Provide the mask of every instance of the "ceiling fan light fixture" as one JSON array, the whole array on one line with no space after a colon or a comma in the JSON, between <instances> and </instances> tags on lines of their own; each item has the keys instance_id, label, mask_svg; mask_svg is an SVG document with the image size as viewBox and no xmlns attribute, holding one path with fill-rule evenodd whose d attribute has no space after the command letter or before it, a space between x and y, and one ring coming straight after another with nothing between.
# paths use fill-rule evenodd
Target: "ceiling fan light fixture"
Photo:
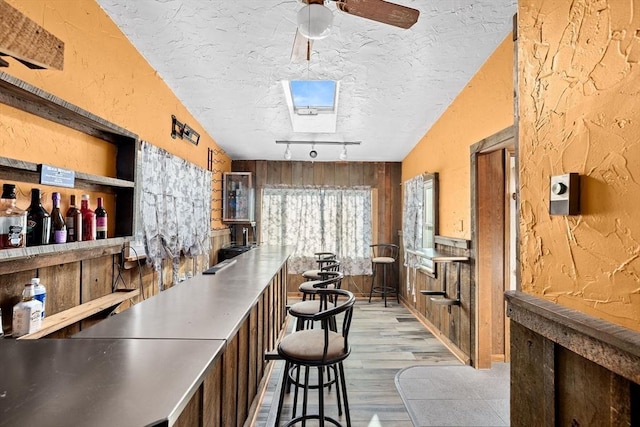
<instances>
[{"instance_id":1,"label":"ceiling fan light fixture","mask_svg":"<svg viewBox=\"0 0 640 427\"><path fill-rule=\"evenodd\" d=\"M309 39L316 40L326 38L330 33L333 21L333 14L331 10L322 4L309 4L300 9L297 15L298 31L304 36Z\"/></svg>"}]
</instances>

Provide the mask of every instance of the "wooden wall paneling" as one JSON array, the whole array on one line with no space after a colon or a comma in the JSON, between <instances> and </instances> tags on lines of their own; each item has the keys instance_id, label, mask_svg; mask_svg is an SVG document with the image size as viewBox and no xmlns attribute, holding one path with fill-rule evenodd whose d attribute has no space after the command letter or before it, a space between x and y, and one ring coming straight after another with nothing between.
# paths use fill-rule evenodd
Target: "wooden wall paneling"
<instances>
[{"instance_id":1,"label":"wooden wall paneling","mask_svg":"<svg viewBox=\"0 0 640 427\"><path fill-rule=\"evenodd\" d=\"M511 423L512 427L529 427L533 421L540 425L556 425L552 412L548 412L549 405L544 401L550 399L553 404L553 396L545 395L545 375L553 375L553 363L549 366L545 361L545 343L546 339L517 323L511 322L511 356L510 393Z\"/></svg>"},{"instance_id":2,"label":"wooden wall paneling","mask_svg":"<svg viewBox=\"0 0 640 427\"><path fill-rule=\"evenodd\" d=\"M349 167L348 163L340 162L342 163L335 163L335 186L345 187L349 186Z\"/></svg>"},{"instance_id":3,"label":"wooden wall paneling","mask_svg":"<svg viewBox=\"0 0 640 427\"><path fill-rule=\"evenodd\" d=\"M176 421L173 425L177 427L192 427L201 425L201 417L203 406L202 397L203 399L202 385L196 391L183 410Z\"/></svg>"},{"instance_id":4,"label":"wooden wall paneling","mask_svg":"<svg viewBox=\"0 0 640 427\"><path fill-rule=\"evenodd\" d=\"M383 225L385 224L385 217L386 197L387 195L385 189L385 163L376 163L377 167L377 179L376 188L378 189L377 196L377 222L380 226L378 228L377 233L373 238L373 243L385 243L385 233Z\"/></svg>"},{"instance_id":5,"label":"wooden wall paneling","mask_svg":"<svg viewBox=\"0 0 640 427\"><path fill-rule=\"evenodd\" d=\"M281 183L285 185L292 185L292 162L286 161L282 162L279 162L281 167Z\"/></svg>"},{"instance_id":6,"label":"wooden wall paneling","mask_svg":"<svg viewBox=\"0 0 640 427\"><path fill-rule=\"evenodd\" d=\"M311 164L313 171L313 185L321 186L324 185L325 179L323 163L325 162L311 162Z\"/></svg>"},{"instance_id":7,"label":"wooden wall paneling","mask_svg":"<svg viewBox=\"0 0 640 427\"><path fill-rule=\"evenodd\" d=\"M402 228L402 206L403 202L402 189L402 170L401 163L393 163L391 166L391 185L393 197L392 205L392 211L391 213L393 221L392 222L393 226L391 230L393 242L400 245L398 233Z\"/></svg>"},{"instance_id":8,"label":"wooden wall paneling","mask_svg":"<svg viewBox=\"0 0 640 427\"><path fill-rule=\"evenodd\" d=\"M111 293L114 280L114 260L113 256L106 256L98 258L85 260L81 262L81 274L80 303L84 303ZM117 283L123 288L122 282L124 278ZM72 283L77 283L77 280L69 281Z\"/></svg>"},{"instance_id":9,"label":"wooden wall paneling","mask_svg":"<svg viewBox=\"0 0 640 427\"><path fill-rule=\"evenodd\" d=\"M324 179L321 185L332 186L336 185L335 182L335 163L331 162L324 162L318 165L323 169L323 175Z\"/></svg>"},{"instance_id":10,"label":"wooden wall paneling","mask_svg":"<svg viewBox=\"0 0 640 427\"><path fill-rule=\"evenodd\" d=\"M363 162L363 185L373 187L377 187L377 175L378 174L377 167L377 163L373 162Z\"/></svg>"},{"instance_id":11,"label":"wooden wall paneling","mask_svg":"<svg viewBox=\"0 0 640 427\"><path fill-rule=\"evenodd\" d=\"M471 342L473 338L471 330L471 290L470 263L463 263L461 266L461 304L459 308L459 335L458 346L464 354L471 356Z\"/></svg>"},{"instance_id":12,"label":"wooden wall paneling","mask_svg":"<svg viewBox=\"0 0 640 427\"><path fill-rule=\"evenodd\" d=\"M267 321L268 329L268 339L269 349L275 348L276 341L275 328L274 307L275 303L274 290L272 285L267 288L268 300L268 323Z\"/></svg>"},{"instance_id":13,"label":"wooden wall paneling","mask_svg":"<svg viewBox=\"0 0 640 427\"><path fill-rule=\"evenodd\" d=\"M385 194L384 213L384 221L385 227L381 228L384 233L382 237L384 242L392 243L396 241L396 234L392 228L394 223L392 215L393 211L393 186L391 180L391 171L392 165L389 163L384 163L384 190Z\"/></svg>"},{"instance_id":14,"label":"wooden wall paneling","mask_svg":"<svg viewBox=\"0 0 640 427\"><path fill-rule=\"evenodd\" d=\"M314 185L314 174L315 162L304 162L304 164L302 172L303 173L302 178L302 185Z\"/></svg>"},{"instance_id":15,"label":"wooden wall paneling","mask_svg":"<svg viewBox=\"0 0 640 427\"><path fill-rule=\"evenodd\" d=\"M237 382L238 383L237 402L237 427L241 427L247 417L249 408L254 396L249 394L249 349L250 323L248 317L243 322L237 334L238 340Z\"/></svg>"},{"instance_id":16,"label":"wooden wall paneling","mask_svg":"<svg viewBox=\"0 0 640 427\"><path fill-rule=\"evenodd\" d=\"M363 171L364 167L362 162L350 162L346 164L349 166L349 186L363 186L364 179L363 176Z\"/></svg>"},{"instance_id":17,"label":"wooden wall paneling","mask_svg":"<svg viewBox=\"0 0 640 427\"><path fill-rule=\"evenodd\" d=\"M297 161L293 162L291 162L292 164L292 168L291 177L292 185L297 186L302 184L304 180L303 177L303 170L305 162Z\"/></svg>"},{"instance_id":18,"label":"wooden wall paneling","mask_svg":"<svg viewBox=\"0 0 640 427\"><path fill-rule=\"evenodd\" d=\"M583 426L630 425L630 411L624 406L628 406L628 381L621 378L605 368L590 361L558 345L555 358L556 368L556 406L557 410L556 419L556 425L577 426ZM617 386L619 381L623 381L627 384L626 399L614 392L619 391ZM622 418L621 423L617 424L611 424L612 418Z\"/></svg>"},{"instance_id":19,"label":"wooden wall paneling","mask_svg":"<svg viewBox=\"0 0 640 427\"><path fill-rule=\"evenodd\" d=\"M219 427L224 426L222 419L222 402L223 390L222 386L223 368L223 364L221 359L217 359L214 363L212 370L205 378L203 382L203 412L202 423L203 427Z\"/></svg>"},{"instance_id":20,"label":"wooden wall paneling","mask_svg":"<svg viewBox=\"0 0 640 427\"><path fill-rule=\"evenodd\" d=\"M256 396L258 385L261 378L258 374L260 371L259 367L262 362L263 355L258 343L258 330L259 326L258 317L258 306L260 305L260 301L252 308L248 320L249 328L249 345L248 352L249 356L248 365L248 378L247 387L249 396Z\"/></svg>"},{"instance_id":21,"label":"wooden wall paneling","mask_svg":"<svg viewBox=\"0 0 640 427\"><path fill-rule=\"evenodd\" d=\"M47 288L47 297L45 310L47 315L54 314L76 306L80 304L80 283L81 261L68 264L62 264L38 269L38 276L41 282ZM71 336L80 331L79 324L74 324L49 335L48 338L66 338Z\"/></svg>"},{"instance_id":22,"label":"wooden wall paneling","mask_svg":"<svg viewBox=\"0 0 640 427\"><path fill-rule=\"evenodd\" d=\"M233 426L237 425L237 408L238 386L238 377L236 373L238 368L237 364L238 360L238 336L237 334L228 341L223 357L222 386L222 418L224 426Z\"/></svg>"},{"instance_id":23,"label":"wooden wall paneling","mask_svg":"<svg viewBox=\"0 0 640 427\"><path fill-rule=\"evenodd\" d=\"M270 185L279 184L282 182L282 177L280 163L281 162L271 161L267 163L267 172L266 183Z\"/></svg>"},{"instance_id":24,"label":"wooden wall paneling","mask_svg":"<svg viewBox=\"0 0 640 427\"><path fill-rule=\"evenodd\" d=\"M37 277L37 270L28 270L10 274L0 275L0 307L2 310L2 317L1 322L4 332L7 333L12 330L12 310L14 305L21 301L21 295L25 284L30 283L31 278ZM52 302L47 302L48 304L52 304Z\"/></svg>"}]
</instances>

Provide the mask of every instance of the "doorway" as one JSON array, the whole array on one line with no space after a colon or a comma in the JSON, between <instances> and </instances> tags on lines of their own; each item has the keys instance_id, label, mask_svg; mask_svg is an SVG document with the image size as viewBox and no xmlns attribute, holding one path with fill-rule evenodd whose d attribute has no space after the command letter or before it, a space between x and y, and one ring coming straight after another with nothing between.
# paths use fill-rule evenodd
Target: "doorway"
<instances>
[{"instance_id":1,"label":"doorway","mask_svg":"<svg viewBox=\"0 0 640 427\"><path fill-rule=\"evenodd\" d=\"M474 309L474 367L479 368L490 368L492 362L506 362L510 361L509 324L506 315L504 292L516 286L516 266L515 257L517 246L516 236L517 216L514 194L516 190L515 157L515 144L514 129L510 127L473 145L471 149L472 245L475 263L473 284L476 303Z\"/></svg>"}]
</instances>

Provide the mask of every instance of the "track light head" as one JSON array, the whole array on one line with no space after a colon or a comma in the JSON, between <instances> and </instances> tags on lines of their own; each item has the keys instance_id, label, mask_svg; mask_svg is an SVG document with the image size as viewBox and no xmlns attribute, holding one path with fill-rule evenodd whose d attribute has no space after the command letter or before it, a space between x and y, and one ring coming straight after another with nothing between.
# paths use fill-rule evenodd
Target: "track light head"
<instances>
[{"instance_id":1,"label":"track light head","mask_svg":"<svg viewBox=\"0 0 640 427\"><path fill-rule=\"evenodd\" d=\"M309 152L309 156L314 159L316 158L318 154L316 150L312 148L313 149Z\"/></svg>"},{"instance_id":2,"label":"track light head","mask_svg":"<svg viewBox=\"0 0 640 427\"><path fill-rule=\"evenodd\" d=\"M284 154L284 159L286 160L290 160L292 157L292 155L289 144L288 143L285 151Z\"/></svg>"}]
</instances>

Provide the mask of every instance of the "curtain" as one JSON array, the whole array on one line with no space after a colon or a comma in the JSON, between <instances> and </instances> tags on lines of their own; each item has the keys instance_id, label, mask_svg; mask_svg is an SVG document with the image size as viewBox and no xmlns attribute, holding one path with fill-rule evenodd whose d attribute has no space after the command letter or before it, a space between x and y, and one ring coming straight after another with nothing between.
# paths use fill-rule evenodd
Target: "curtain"
<instances>
[{"instance_id":1,"label":"curtain","mask_svg":"<svg viewBox=\"0 0 640 427\"><path fill-rule=\"evenodd\" d=\"M416 250L422 247L423 233L423 201L424 197L423 180L423 176L419 175L409 180L404 182L403 222L402 226L403 234L404 256L404 264L407 269L406 273L407 283L407 292L412 294L415 302L416 297L415 292L415 282L416 270L420 263L420 257L410 253L406 250Z\"/></svg>"},{"instance_id":2,"label":"curtain","mask_svg":"<svg viewBox=\"0 0 640 427\"><path fill-rule=\"evenodd\" d=\"M141 201L141 222L146 253L148 261L159 271L162 259L171 259L173 263L173 284L178 282L179 259L181 254L192 256L208 253L210 249L209 235L211 192L211 172L175 156L142 140L141 147L141 174L142 178Z\"/></svg>"},{"instance_id":3,"label":"curtain","mask_svg":"<svg viewBox=\"0 0 640 427\"><path fill-rule=\"evenodd\" d=\"M371 275L370 249L372 230L372 216L371 189L367 187L337 188L329 187L293 187L275 186L264 188L262 196L262 240L268 244L292 246L294 250L289 259L288 269L292 273L297 274L316 267L314 252L326 251L335 253L340 261L342 270L346 275Z\"/></svg>"}]
</instances>

